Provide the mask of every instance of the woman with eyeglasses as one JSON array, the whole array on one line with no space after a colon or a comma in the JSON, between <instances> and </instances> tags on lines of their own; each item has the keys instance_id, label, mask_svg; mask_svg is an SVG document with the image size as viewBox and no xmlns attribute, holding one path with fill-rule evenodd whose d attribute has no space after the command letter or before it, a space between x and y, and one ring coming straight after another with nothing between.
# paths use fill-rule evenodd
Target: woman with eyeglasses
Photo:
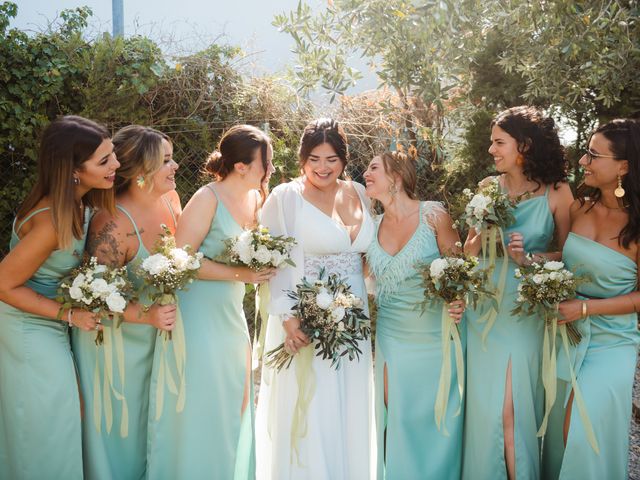
<instances>
[{"instance_id":1,"label":"woman with eyeglasses","mask_svg":"<svg viewBox=\"0 0 640 480\"><path fill-rule=\"evenodd\" d=\"M582 334L582 341L570 350L570 362L584 403L582 412L572 387L568 362L561 345L558 355L558 394L544 442L543 479L627 479L629 428L632 409L632 392L640 337L637 327L640 296L638 289L638 267L640 263L640 124L634 120L618 119L599 127L590 138L588 151L579 161L584 170L584 182L571 209L571 229L563 250L563 259L567 266L590 277L589 282L581 286L578 298L561 303L559 309L563 323L574 322Z\"/></svg>"},{"instance_id":2,"label":"woman with eyeglasses","mask_svg":"<svg viewBox=\"0 0 640 480\"><path fill-rule=\"evenodd\" d=\"M494 157L500 187L513 199L519 201L513 212L516 221L504 231L509 262L495 322L489 331L485 333L487 322L482 320L490 307L490 302L484 302L475 309L467 309L467 383L463 454L463 478L476 480L493 479L540 479L540 440L536 435L542 423L544 392L540 377L544 321L537 316L512 315L519 282L513 274L517 266L531 261L527 253L539 260L560 259L560 252L548 252L555 234L557 246L562 247L569 231L569 208L574 198L566 181L567 163L553 120L533 107L521 106L502 111L492 122L490 154ZM471 228L465 246L466 253L478 254L481 247L480 233ZM501 268L495 267L491 284L498 286L501 282Z\"/></svg>"}]
</instances>

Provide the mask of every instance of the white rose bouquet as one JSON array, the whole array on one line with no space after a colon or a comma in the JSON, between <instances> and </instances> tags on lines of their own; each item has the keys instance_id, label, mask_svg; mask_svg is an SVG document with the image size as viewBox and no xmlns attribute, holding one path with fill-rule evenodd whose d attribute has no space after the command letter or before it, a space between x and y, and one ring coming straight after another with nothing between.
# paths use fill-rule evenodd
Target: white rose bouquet
<instances>
[{"instance_id":1,"label":"white rose bouquet","mask_svg":"<svg viewBox=\"0 0 640 480\"><path fill-rule=\"evenodd\" d=\"M588 281L588 277L576 275L565 267L564 263L560 261L547 261L543 263L536 262L517 268L513 274L520 280L515 308L511 312L515 315L523 314L540 316L545 321L542 357L542 379L545 390L545 414L537 436L543 436L546 430L549 415L556 398L557 381L556 368L556 335L558 330L562 338L567 356L569 356L569 343L576 345L581 341L581 334L573 323L558 325L558 303L575 297L578 286ZM585 425L590 424L578 386L573 377L573 387L575 400Z\"/></svg>"},{"instance_id":2,"label":"white rose bouquet","mask_svg":"<svg viewBox=\"0 0 640 480\"><path fill-rule=\"evenodd\" d=\"M144 259L139 267L139 273L146 285L151 287L150 297L153 302L162 305L176 304L177 300L177 291L184 288L196 278L203 256L201 252L193 253L191 247L177 248L173 237L167 227L163 225L165 233L160 239L150 256ZM168 341L172 339L171 332L164 332Z\"/></svg>"},{"instance_id":3,"label":"white rose bouquet","mask_svg":"<svg viewBox=\"0 0 640 480\"><path fill-rule=\"evenodd\" d=\"M342 359L346 356L350 360L358 359L362 352L358 345L359 341L368 339L371 332L370 320L365 313L363 300L351 293L349 285L336 274L331 274L325 279L324 267L319 273L318 279L312 283L305 278L296 287L296 291L292 291L287 294L297 302L292 309L301 322L301 329L311 341L317 351L316 356L331 360L331 364L336 370L340 368ZM266 353L267 360L266 364L278 370L289 367L293 359L292 355L285 350L284 343Z\"/></svg>"},{"instance_id":4,"label":"white rose bouquet","mask_svg":"<svg viewBox=\"0 0 640 480\"><path fill-rule=\"evenodd\" d=\"M290 253L297 241L292 237L274 236L270 235L268 228L260 225L256 228L244 230L241 234L234 238L225 240L226 248L224 253L221 258L228 259L231 263L245 265L252 269L257 270L265 268L280 268L288 265L295 266L295 264L290 257Z\"/></svg>"},{"instance_id":5,"label":"white rose bouquet","mask_svg":"<svg viewBox=\"0 0 640 480\"><path fill-rule=\"evenodd\" d=\"M153 303L161 305L178 304L177 291L184 288L196 278L203 256L200 252L194 253L190 247L178 248L175 243L175 239L167 227L163 225L164 234L157 243L150 256L143 260L139 268L139 274L150 290L149 296ZM178 396L176 407L177 412L183 411L186 400L186 385L184 376L186 359L186 344L183 325L180 310L178 305L174 332L159 332L164 338L159 360L160 368L159 378L156 388L156 420L160 418L162 412L165 386L172 393ZM167 359L167 340L174 340L172 344L178 378L177 383L173 378Z\"/></svg>"},{"instance_id":6,"label":"white rose bouquet","mask_svg":"<svg viewBox=\"0 0 640 480\"><path fill-rule=\"evenodd\" d=\"M104 411L107 432L111 431L113 416L111 395L122 404L123 413L121 418L120 435L125 438L128 434L128 410L124 392L124 344L121 328L122 316L129 301L134 299L133 287L127 276L126 267L111 268L98 262L96 257L91 257L75 270L60 283L57 300L65 308L80 308L94 312L103 322L111 318L114 326L103 325L103 329L98 331L94 341L102 353L103 377L100 378L98 366L100 358L96 357L93 392L93 416L95 429L100 433L102 416ZM121 383L119 392L114 385L113 359L115 359L120 375Z\"/></svg>"},{"instance_id":7,"label":"white rose bouquet","mask_svg":"<svg viewBox=\"0 0 640 480\"><path fill-rule=\"evenodd\" d=\"M132 285L128 279L125 267L117 268L111 268L98 263L96 257L91 257L79 267L73 270L61 283L58 289L57 301L62 304L63 308L79 308L94 312L101 320L113 319L115 327L119 326L122 320L121 316L130 300L134 297ZM102 345L104 341L103 331L99 330L96 335L95 341L96 345Z\"/></svg>"},{"instance_id":8,"label":"white rose bouquet","mask_svg":"<svg viewBox=\"0 0 640 480\"><path fill-rule=\"evenodd\" d=\"M422 268L422 273L424 293L425 298L422 304L423 309L437 302L443 301L441 322L442 338L442 362L439 386L436 397L435 408L435 417L437 428L443 425L445 433L447 432L444 422L446 414L452 375L451 362L451 341L453 341L456 363L458 386L461 407L464 388L464 359L458 326L448 313L447 304L457 300L463 300L467 303L475 306L481 297L492 298L493 294L487 288L488 270L478 268L479 261L477 257L460 254L454 255L438 258Z\"/></svg>"},{"instance_id":9,"label":"white rose bouquet","mask_svg":"<svg viewBox=\"0 0 640 480\"><path fill-rule=\"evenodd\" d=\"M483 332L483 342L497 318L497 311L503 295L508 267L508 260L504 238L504 230L515 222L513 211L517 204L524 196L512 200L502 189L499 183L499 177L495 177L481 184L478 192L474 194L468 189L463 190L463 194L470 199L461 218L458 223L465 223L468 227L473 228L480 233L483 264L491 270L495 268L498 256L502 256L502 263L497 284L492 286L495 293L495 301L479 321L487 323Z\"/></svg>"}]
</instances>

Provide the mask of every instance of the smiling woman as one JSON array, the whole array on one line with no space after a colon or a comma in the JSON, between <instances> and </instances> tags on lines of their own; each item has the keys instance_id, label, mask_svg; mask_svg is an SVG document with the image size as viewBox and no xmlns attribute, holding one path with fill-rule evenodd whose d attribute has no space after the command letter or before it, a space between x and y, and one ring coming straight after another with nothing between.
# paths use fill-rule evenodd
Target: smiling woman
<instances>
[{"instance_id":1,"label":"smiling woman","mask_svg":"<svg viewBox=\"0 0 640 480\"><path fill-rule=\"evenodd\" d=\"M113 175L119 165L108 133L104 127L82 117L68 116L52 122L43 133L38 157L38 178L34 188L20 209L13 227L10 252L0 264L0 478L36 479L41 478L82 478L80 403L74 365L69 342L68 327L75 326L83 330L100 328L91 312L77 309L62 309L54 299L59 281L81 262L91 208L103 208L113 211Z\"/></svg>"}]
</instances>

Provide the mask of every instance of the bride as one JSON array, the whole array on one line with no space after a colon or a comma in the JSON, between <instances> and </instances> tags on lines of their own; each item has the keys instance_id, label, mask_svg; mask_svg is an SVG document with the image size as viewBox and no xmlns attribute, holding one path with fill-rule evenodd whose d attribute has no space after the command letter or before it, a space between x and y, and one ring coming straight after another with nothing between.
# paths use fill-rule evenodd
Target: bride
<instances>
[{"instance_id":1,"label":"bride","mask_svg":"<svg viewBox=\"0 0 640 480\"><path fill-rule=\"evenodd\" d=\"M269 351L283 342L291 354L314 348L300 329L300 320L291 314L293 303L286 291L294 290L303 277L316 278L320 268L325 266L327 274L336 273L349 282L353 292L367 303L362 268L362 256L372 239L374 227L365 199L363 185L339 179L347 163L347 143L343 129L332 119L320 119L306 126L301 140L299 155L302 177L276 187L266 201L262 213L262 223L268 227L273 235L292 236L298 241L291 257L296 266L281 269L270 282L271 299L264 351ZM343 361L339 371L332 368L329 361L313 356L310 369L305 369L297 354L289 368L278 371L263 365L256 423L256 449L258 478L267 480L318 479L369 479L373 457L372 363L370 342L360 343L362 354L359 360Z\"/></svg>"}]
</instances>

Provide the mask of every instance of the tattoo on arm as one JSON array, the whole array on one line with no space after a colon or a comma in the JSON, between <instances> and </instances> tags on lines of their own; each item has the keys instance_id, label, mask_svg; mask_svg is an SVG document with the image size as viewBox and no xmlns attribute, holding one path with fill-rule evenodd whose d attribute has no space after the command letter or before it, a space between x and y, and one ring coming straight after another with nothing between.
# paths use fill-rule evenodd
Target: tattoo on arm
<instances>
[{"instance_id":1,"label":"tattoo on arm","mask_svg":"<svg viewBox=\"0 0 640 480\"><path fill-rule=\"evenodd\" d=\"M116 227L115 221L109 221L97 232L91 232L87 240L87 244L86 248L89 255L97 257L101 263L114 267L122 266L126 259L125 252L113 233Z\"/></svg>"}]
</instances>

